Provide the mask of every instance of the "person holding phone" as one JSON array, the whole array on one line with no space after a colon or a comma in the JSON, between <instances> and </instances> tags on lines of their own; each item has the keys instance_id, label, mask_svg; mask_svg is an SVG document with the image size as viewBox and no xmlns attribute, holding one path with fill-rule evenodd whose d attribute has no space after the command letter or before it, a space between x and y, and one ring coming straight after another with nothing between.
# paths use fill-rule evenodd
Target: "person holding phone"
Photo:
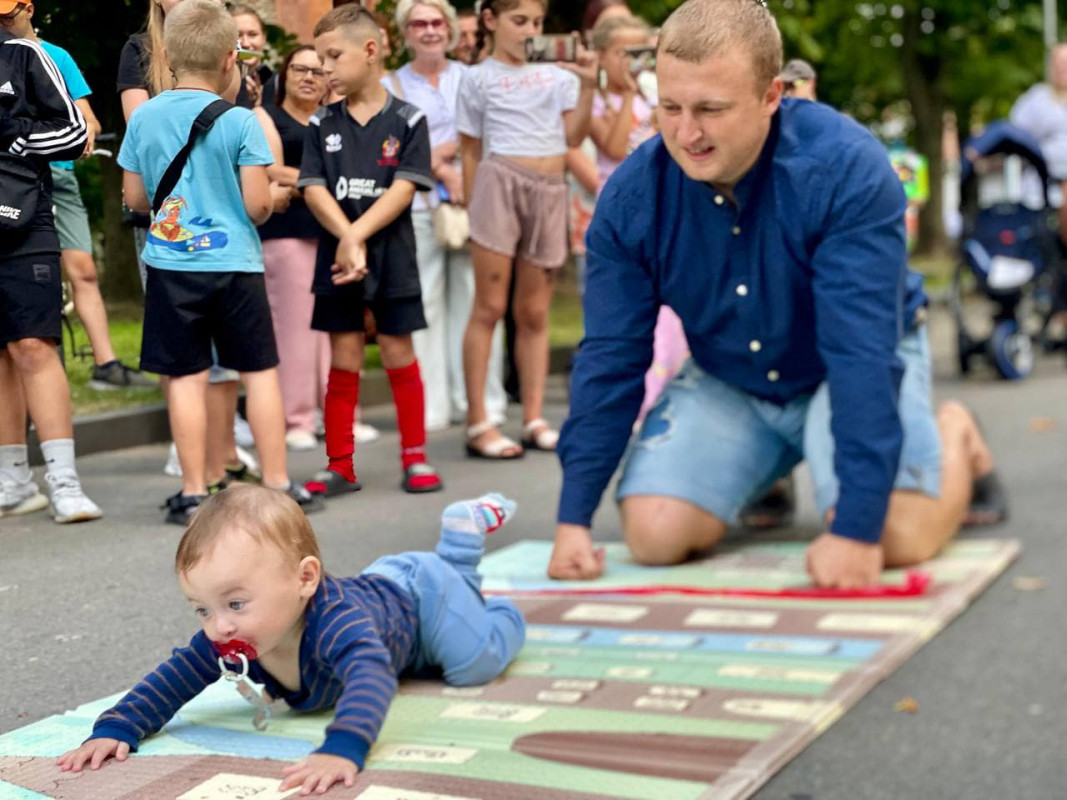
<instances>
[{"instance_id":1,"label":"person holding phone","mask_svg":"<svg viewBox=\"0 0 1067 800\"><path fill-rule=\"evenodd\" d=\"M490 57L466 73L458 104L457 127L461 137L465 194L469 199L476 297L464 341L464 362L468 404L467 453L474 458L515 459L524 453L523 447L503 435L489 417L484 398L492 335L507 306L510 283L515 282L516 349L524 411L523 446L553 452L559 434L541 417L548 366L548 315L555 271L567 260L565 158L568 148L580 144L587 134L597 76L595 57L576 46L576 64L528 64L527 39L541 35L548 0L486 0L480 4L478 53L490 42Z\"/></svg>"}]
</instances>

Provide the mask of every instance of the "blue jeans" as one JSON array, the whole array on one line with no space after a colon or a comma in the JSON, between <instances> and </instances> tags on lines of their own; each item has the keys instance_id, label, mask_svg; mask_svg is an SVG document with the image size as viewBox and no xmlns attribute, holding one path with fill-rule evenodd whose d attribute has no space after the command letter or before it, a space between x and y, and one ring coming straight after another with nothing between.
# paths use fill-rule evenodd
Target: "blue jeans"
<instances>
[{"instance_id":1,"label":"blue jeans","mask_svg":"<svg viewBox=\"0 0 1067 800\"><path fill-rule=\"evenodd\" d=\"M787 474L802 460L807 460L815 488L816 502L821 516L836 505L840 485L834 469L834 442L830 427L831 411L827 384L782 406L755 398L705 373L691 358L652 407L627 454L617 494L618 500L633 495L673 496L697 506L728 524L736 524L741 509L764 495L778 478ZM904 433L904 442L894 488L920 492L931 497L939 497L941 473L941 443L931 398L931 366L929 345L925 327L905 335L896 351L906 368L899 394L899 411Z\"/></svg>"},{"instance_id":2,"label":"blue jeans","mask_svg":"<svg viewBox=\"0 0 1067 800\"><path fill-rule=\"evenodd\" d=\"M364 572L382 575L408 591L416 601L419 618L418 646L412 672L419 676L439 669L447 683L458 687L485 684L501 674L518 654L525 640L525 620L512 601L500 597L482 598L481 581L477 568L484 553L485 535L454 529L443 523L436 552L411 552L383 557L371 564Z\"/></svg>"}]
</instances>

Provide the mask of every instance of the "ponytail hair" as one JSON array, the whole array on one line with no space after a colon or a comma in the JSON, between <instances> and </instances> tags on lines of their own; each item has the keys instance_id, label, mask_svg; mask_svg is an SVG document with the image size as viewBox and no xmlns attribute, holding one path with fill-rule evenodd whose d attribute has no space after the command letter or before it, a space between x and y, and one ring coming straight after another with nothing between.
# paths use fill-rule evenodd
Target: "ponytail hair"
<instances>
[{"instance_id":1,"label":"ponytail hair","mask_svg":"<svg viewBox=\"0 0 1067 800\"><path fill-rule=\"evenodd\" d=\"M478 21L478 27L474 49L472 55L472 63L477 63L484 50L488 48L491 52L493 45L493 38L492 33L485 23L486 11L494 17L498 17L503 13L513 10L520 5L521 0L478 0L475 5ZM547 10L548 0L538 0L543 9Z\"/></svg>"},{"instance_id":2,"label":"ponytail hair","mask_svg":"<svg viewBox=\"0 0 1067 800\"><path fill-rule=\"evenodd\" d=\"M145 76L149 95L153 97L166 90L173 89L175 84L174 76L167 59L164 44L164 26L165 14L159 3L150 0L145 36Z\"/></svg>"}]
</instances>

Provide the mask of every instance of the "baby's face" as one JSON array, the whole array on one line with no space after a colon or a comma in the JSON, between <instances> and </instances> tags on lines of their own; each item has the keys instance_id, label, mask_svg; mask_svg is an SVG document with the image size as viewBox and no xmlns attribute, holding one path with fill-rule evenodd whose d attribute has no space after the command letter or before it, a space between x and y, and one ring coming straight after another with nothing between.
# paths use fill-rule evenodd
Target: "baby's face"
<instances>
[{"instance_id":1,"label":"baby's face","mask_svg":"<svg viewBox=\"0 0 1067 800\"><path fill-rule=\"evenodd\" d=\"M226 532L202 559L178 579L208 638L217 643L239 640L253 646L261 659L280 646L298 646L305 601L309 596L307 584L301 580L301 569L278 548L268 543L260 544L242 530Z\"/></svg>"}]
</instances>

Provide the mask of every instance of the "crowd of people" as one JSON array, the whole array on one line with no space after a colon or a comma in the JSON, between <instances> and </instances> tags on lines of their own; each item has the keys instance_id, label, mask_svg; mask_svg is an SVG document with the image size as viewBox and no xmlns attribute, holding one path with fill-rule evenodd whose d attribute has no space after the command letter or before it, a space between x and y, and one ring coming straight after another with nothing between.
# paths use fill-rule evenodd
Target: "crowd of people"
<instances>
[{"instance_id":1,"label":"crowd of people","mask_svg":"<svg viewBox=\"0 0 1067 800\"><path fill-rule=\"evenodd\" d=\"M564 485L551 575L587 578L600 572L588 529L599 498L635 430L619 491L626 539L639 560L670 563L713 543L801 459L810 463L830 532L812 548L817 580L869 582L882 562L849 545L868 544L925 530L923 543L886 551L929 555L956 530L977 482L989 489L993 463L971 416L960 406L932 412L921 284L898 249L897 191L872 136L815 100L816 72L804 61L783 62L774 18L760 5L692 0L659 32L617 0L592 0L572 60L531 62L527 40L544 32L545 0L481 0L474 12L459 12L446 0L400 0L392 22L355 3L339 6L272 70L266 59L267 26L254 7L196 0L151 0L145 30L129 37L116 81L128 127L118 156L146 299L140 369L159 374L168 402L180 490L166 501L166 521L186 526L207 497L244 478L287 493L307 512L362 487L356 473L360 384L367 341L376 341L393 393L400 436L400 486L411 494L441 490L445 478L426 460L426 434L462 422L469 457L507 461L560 446ZM73 464L69 397L55 347L57 258L70 276L97 358L97 372L127 386L146 379L113 357L77 188L68 163L50 163L38 223L12 253L29 263L19 291L35 290L32 314L6 313L0 387L5 409L0 435L0 514L24 514L50 506L59 523L97 518L102 512L81 490ZM800 174L834 139L874 163L866 183L844 183L833 196L858 198L850 208L809 205L813 224L840 226L792 243L772 201L761 201L767 170L796 171L809 199L816 178ZM542 416L548 363L548 313L557 272L572 257L585 300L587 333L575 364L572 407L563 438ZM91 152L97 124L81 74L65 50L40 42L72 124L85 134L69 156ZM692 437L716 439L715 418L734 428L751 416L743 470L723 448L692 451ZM4 0L0 26L32 49L38 41L30 0ZM25 425L27 409L47 453L49 497L41 493L26 465ZM325 437L326 468L303 482L289 477L286 451L315 449ZM518 442L501 431L508 410L505 370L509 358L518 381L523 423ZM259 462L244 462L234 434L240 385ZM388 70L390 21L410 56L400 70ZM730 253L707 284L689 265ZM844 284L833 271L865 254L883 267L851 270ZM731 67L700 91L701 68L733 58ZM797 161L790 146L813 129L822 137ZM763 276L766 270L799 260L790 278ZM799 424L767 421L765 403ZM821 552L851 567L820 569ZM698 453L729 462L684 465ZM686 219L707 202L702 224ZM695 32L677 32L687 14Z\"/></svg>"},{"instance_id":2,"label":"crowd of people","mask_svg":"<svg viewBox=\"0 0 1067 800\"><path fill-rule=\"evenodd\" d=\"M161 376L183 485L166 503L166 521L186 526L175 568L205 630L99 721L89 742L59 760L64 770L120 759L232 663L298 708L339 707L322 749L288 770L285 785L321 790L353 779L375 738L399 675L434 667L458 685L488 681L504 669L523 642L523 619L509 602L482 599L476 571L485 539L514 513L513 503L493 494L447 508L437 553L386 558L355 580L326 576L305 516L329 498L361 490L355 459L361 371L373 335L392 389L399 430L401 487L412 494L439 491L445 479L426 459L426 433L462 422L469 456L503 461L558 448L564 480L549 575L561 579L596 579L605 567L590 530L602 493L622 463L618 495L625 541L640 564L673 565L708 547L802 460L808 462L825 531L808 548L807 567L816 585L847 589L875 584L884 565L911 565L931 557L967 522L996 522L1008 512L989 449L973 415L957 402L933 408L923 281L906 267L903 190L881 146L867 130L816 100L811 65L784 61L777 23L764 4L743 0L686 0L656 32L618 0L590 2L586 41L568 62L530 61L527 42L542 32L546 0L481 0L474 14L458 13L447 0L399 0L394 21L411 59L390 73L387 22L356 3L338 6L316 24L313 41L285 54L276 73L264 62L265 26L254 8L205 0L151 0L146 30L126 42L117 85L128 124L118 158L146 294L140 368ZM69 392L58 354L60 263L82 287L84 312L106 331L83 231L58 223L76 189L55 160L83 155L96 128L74 65L59 68L36 39L29 0L0 0L0 171L10 187L29 163L36 173L0 200L0 514L26 514L50 504L57 523L99 518L101 511L81 490L74 464ZM584 296L586 335L574 361L570 413L561 435L543 417L548 350L547 319L556 275L574 255ZM263 487L226 487L250 472L239 460L233 428L242 383ZM519 442L501 432L507 410L501 328L508 328L523 410ZM303 484L289 477L286 451L315 448L322 419L327 467ZM43 442L48 498L41 493L27 465L26 411ZM97 368L136 380L102 343ZM298 641L306 630L323 651L310 661Z\"/></svg>"}]
</instances>

